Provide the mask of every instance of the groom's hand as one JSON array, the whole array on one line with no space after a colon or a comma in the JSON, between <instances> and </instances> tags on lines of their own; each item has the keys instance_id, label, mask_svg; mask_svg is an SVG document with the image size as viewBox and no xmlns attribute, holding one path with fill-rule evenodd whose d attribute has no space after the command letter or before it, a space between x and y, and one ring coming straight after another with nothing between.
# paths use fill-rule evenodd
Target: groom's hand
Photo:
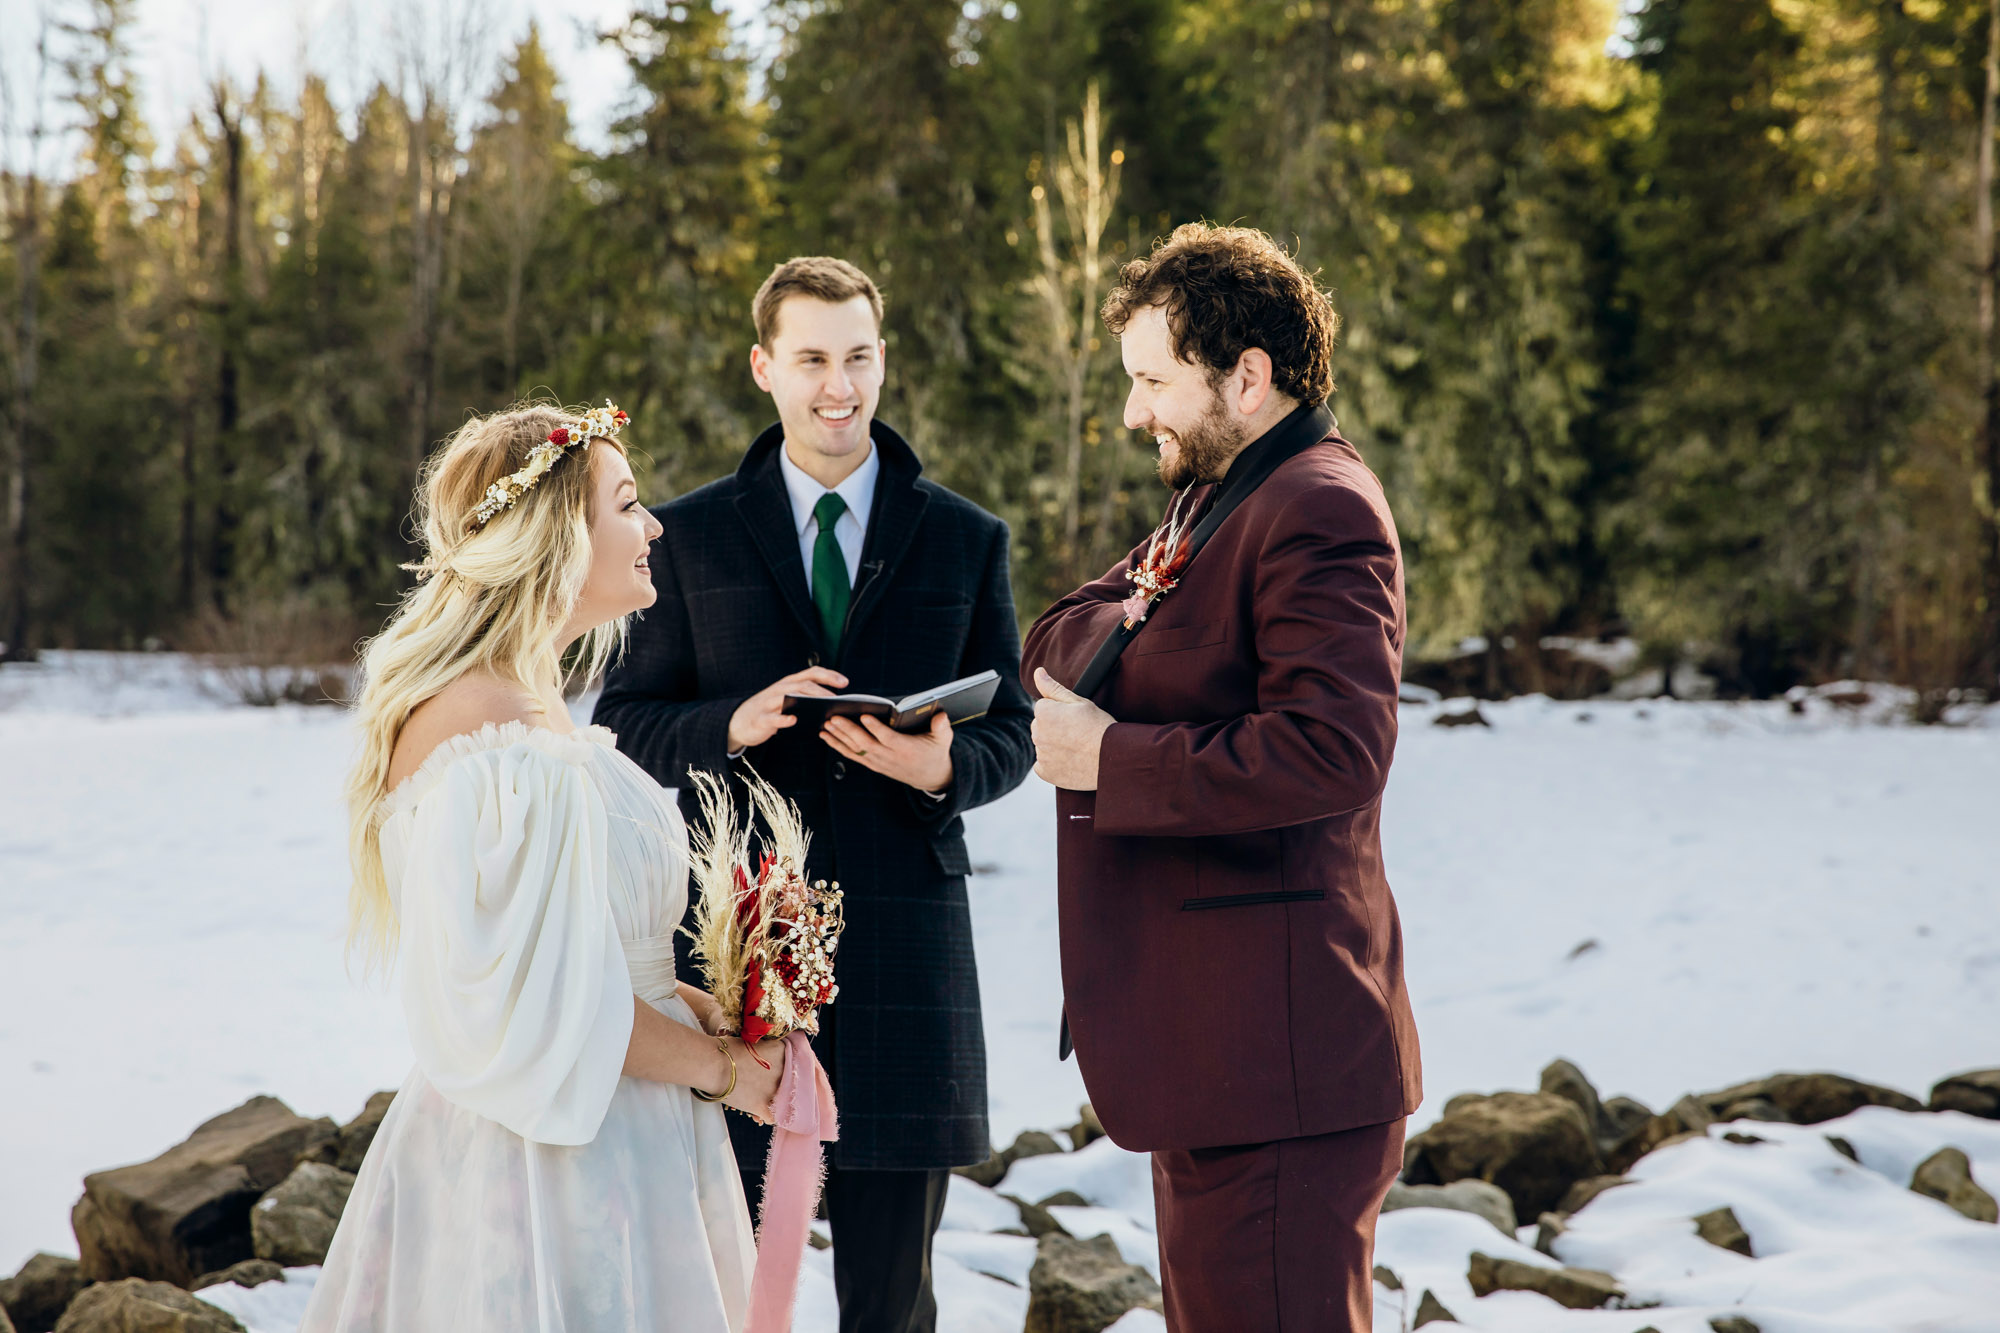
<instances>
[{"instance_id":1,"label":"groom's hand","mask_svg":"<svg viewBox=\"0 0 2000 1333\"><path fill-rule=\"evenodd\" d=\"M897 732L873 716L829 718L821 734L823 740L841 755L889 778L929 793L942 792L952 781L954 770L950 755L953 733L948 716L942 710L933 715L928 732L911 734Z\"/></svg>"},{"instance_id":2,"label":"groom's hand","mask_svg":"<svg viewBox=\"0 0 2000 1333\"><path fill-rule=\"evenodd\" d=\"M1098 787L1099 751L1103 734L1116 720L1093 703L1063 686L1043 669L1037 667L1034 680L1042 698L1036 702L1031 734L1036 750L1035 773L1056 787L1079 791L1095 791Z\"/></svg>"}]
</instances>

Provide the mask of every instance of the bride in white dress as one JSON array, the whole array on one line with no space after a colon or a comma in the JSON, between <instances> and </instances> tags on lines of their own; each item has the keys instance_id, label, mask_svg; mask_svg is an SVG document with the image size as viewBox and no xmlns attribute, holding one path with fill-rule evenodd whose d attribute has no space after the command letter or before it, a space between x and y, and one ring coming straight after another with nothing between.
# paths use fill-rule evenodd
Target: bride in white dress
<instances>
[{"instance_id":1,"label":"bride in white dress","mask_svg":"<svg viewBox=\"0 0 2000 1333\"><path fill-rule=\"evenodd\" d=\"M754 1256L751 1227L723 1117L723 1103L764 1118L783 1069L783 1045L721 1038L714 999L676 978L673 933L687 901L686 831L673 801L598 728L572 729L560 694L560 660L575 645L577 670L595 671L621 643L625 618L655 598L645 555L660 526L640 504L618 435L624 415L528 407L468 422L430 464L419 495L427 552L418 586L367 651L358 715L364 750L349 785L355 871L352 941L393 962L417 1060L369 1149L302 1323L302 1333L536 1330L540 1333L732 1333L743 1324Z\"/></svg>"}]
</instances>

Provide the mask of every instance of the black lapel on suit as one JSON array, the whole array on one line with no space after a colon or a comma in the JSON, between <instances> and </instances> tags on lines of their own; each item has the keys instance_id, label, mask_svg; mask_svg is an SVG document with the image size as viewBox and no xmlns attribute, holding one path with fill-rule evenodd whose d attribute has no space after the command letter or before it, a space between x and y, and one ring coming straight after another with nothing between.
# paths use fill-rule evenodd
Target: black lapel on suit
<instances>
[{"instance_id":1,"label":"black lapel on suit","mask_svg":"<svg viewBox=\"0 0 2000 1333\"><path fill-rule=\"evenodd\" d=\"M877 479L875 501L864 544L861 566L863 578L849 613L842 639L843 645L852 644L866 620L882 602L889 579L910 547L930 497L915 484L922 468L913 451L893 430L878 421L871 424L871 435L880 454L881 469Z\"/></svg>"},{"instance_id":2,"label":"black lapel on suit","mask_svg":"<svg viewBox=\"0 0 2000 1333\"><path fill-rule=\"evenodd\" d=\"M776 458L776 448L782 445L782 428L774 426L756 440L738 473L743 484L733 502L792 612L824 655L826 646L816 607L811 600L789 498Z\"/></svg>"}]
</instances>

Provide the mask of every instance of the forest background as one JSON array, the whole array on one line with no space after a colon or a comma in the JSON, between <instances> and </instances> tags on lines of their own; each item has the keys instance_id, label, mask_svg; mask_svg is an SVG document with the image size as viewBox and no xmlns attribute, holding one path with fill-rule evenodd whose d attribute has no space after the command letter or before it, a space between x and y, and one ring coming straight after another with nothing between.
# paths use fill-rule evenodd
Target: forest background
<instances>
[{"instance_id":1,"label":"forest background","mask_svg":"<svg viewBox=\"0 0 2000 1333\"><path fill-rule=\"evenodd\" d=\"M1697 665L1731 696L1844 677L1899 680L1937 701L1994 686L2000 665L2000 403L1995 393L1993 158L2000 0L896 0L781 0L759 14L758 41L722 6L646 0L603 36L629 66L633 88L602 144L581 143L541 37L531 28L495 61L478 0L451 0L423 30L383 35L379 80L345 105L311 72L291 91L216 75L182 124L145 124L130 51L133 0L10 1L3 40L35 46L30 85L6 87L0 198L0 661L68 645L343 657L406 587L411 485L422 457L466 416L532 394L616 400L631 411L653 502L722 475L772 414L746 373L750 295L776 260L832 252L870 270L886 293L889 380L879 415L914 442L931 475L1009 520L1022 617L1118 560L1163 508L1151 442L1119 424L1125 379L1095 311L1118 266L1186 219L1237 221L1275 234L1332 290L1343 322L1334 410L1388 488L1408 554L1413 656L1490 695L1575 684L1547 645L1629 636L1653 665Z\"/></svg>"}]
</instances>

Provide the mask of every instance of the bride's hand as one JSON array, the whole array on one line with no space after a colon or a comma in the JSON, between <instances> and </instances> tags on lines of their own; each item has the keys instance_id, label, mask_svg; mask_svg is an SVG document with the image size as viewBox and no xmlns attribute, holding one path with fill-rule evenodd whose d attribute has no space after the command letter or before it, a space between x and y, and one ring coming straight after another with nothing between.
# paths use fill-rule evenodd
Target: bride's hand
<instances>
[{"instance_id":1,"label":"bride's hand","mask_svg":"<svg viewBox=\"0 0 2000 1333\"><path fill-rule=\"evenodd\" d=\"M760 1064L742 1040L730 1040L731 1059L737 1064L737 1085L723 1103L746 1113L761 1123L771 1123L774 1098L785 1069L788 1049L783 1039L770 1038L756 1044L755 1053L764 1063Z\"/></svg>"},{"instance_id":2,"label":"bride's hand","mask_svg":"<svg viewBox=\"0 0 2000 1333\"><path fill-rule=\"evenodd\" d=\"M710 1036L722 1035L724 1029L724 1016L719 1002L709 993L682 981L679 985L679 996L689 1007L705 1032Z\"/></svg>"}]
</instances>

